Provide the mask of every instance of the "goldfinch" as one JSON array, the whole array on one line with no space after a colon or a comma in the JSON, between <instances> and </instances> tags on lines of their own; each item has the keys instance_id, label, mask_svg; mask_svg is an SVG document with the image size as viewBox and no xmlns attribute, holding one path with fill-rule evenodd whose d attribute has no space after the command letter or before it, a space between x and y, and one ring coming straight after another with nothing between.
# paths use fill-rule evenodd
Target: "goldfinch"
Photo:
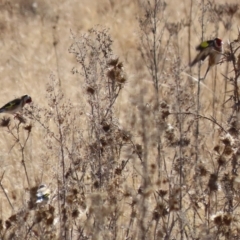
<instances>
[{"instance_id":1,"label":"goldfinch","mask_svg":"<svg viewBox=\"0 0 240 240\"><path fill-rule=\"evenodd\" d=\"M210 68L218 63L223 53L223 43L221 39L217 38L213 39L215 40L210 40L202 42L201 44L196 47L196 50L200 52L198 54L195 58L189 65L190 67L194 66L197 62L202 61L203 61L209 56L208 68L203 79L205 79Z\"/></svg>"},{"instance_id":2,"label":"goldfinch","mask_svg":"<svg viewBox=\"0 0 240 240\"><path fill-rule=\"evenodd\" d=\"M46 203L49 199L50 193L50 188L49 190L45 184L41 184L43 185L40 185L38 189L36 194L37 198L36 204L37 203L39 203L45 201Z\"/></svg>"},{"instance_id":3,"label":"goldfinch","mask_svg":"<svg viewBox=\"0 0 240 240\"><path fill-rule=\"evenodd\" d=\"M21 98L17 98L9 102L2 107L0 109L0 113L3 113L16 114L16 113L21 111L25 104L33 102L32 101L32 100L30 96L26 95L22 96Z\"/></svg>"}]
</instances>

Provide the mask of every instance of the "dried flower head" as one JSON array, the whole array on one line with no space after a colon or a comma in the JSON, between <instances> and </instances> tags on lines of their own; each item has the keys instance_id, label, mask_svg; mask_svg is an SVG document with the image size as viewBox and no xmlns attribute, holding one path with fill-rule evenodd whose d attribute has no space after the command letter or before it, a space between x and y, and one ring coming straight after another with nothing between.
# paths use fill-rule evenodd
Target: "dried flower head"
<instances>
[{"instance_id":1,"label":"dried flower head","mask_svg":"<svg viewBox=\"0 0 240 240\"><path fill-rule=\"evenodd\" d=\"M213 221L215 225L220 226L229 226L233 220L233 218L232 214L225 212L227 213L220 211L215 214L211 216L211 220Z\"/></svg>"},{"instance_id":2,"label":"dried flower head","mask_svg":"<svg viewBox=\"0 0 240 240\"><path fill-rule=\"evenodd\" d=\"M24 129L29 132L31 132L32 128L32 125L30 124L25 126L24 125Z\"/></svg>"},{"instance_id":3,"label":"dried flower head","mask_svg":"<svg viewBox=\"0 0 240 240\"><path fill-rule=\"evenodd\" d=\"M94 87L89 85L90 86L87 86L86 90L88 94L89 94L93 95L95 92L95 88Z\"/></svg>"},{"instance_id":4,"label":"dried flower head","mask_svg":"<svg viewBox=\"0 0 240 240\"><path fill-rule=\"evenodd\" d=\"M169 212L167 206L164 204L166 203L160 202L158 203L157 204L153 212L153 220L154 220L158 221L160 218L165 216L169 214Z\"/></svg>"},{"instance_id":5,"label":"dried flower head","mask_svg":"<svg viewBox=\"0 0 240 240\"><path fill-rule=\"evenodd\" d=\"M161 190L157 191L158 195L163 198L163 197L167 195L168 191L167 190L159 189Z\"/></svg>"},{"instance_id":6,"label":"dried flower head","mask_svg":"<svg viewBox=\"0 0 240 240\"><path fill-rule=\"evenodd\" d=\"M7 117L3 117L1 120L0 126L3 127L9 127L10 123L10 117L6 118Z\"/></svg>"},{"instance_id":7,"label":"dried flower head","mask_svg":"<svg viewBox=\"0 0 240 240\"><path fill-rule=\"evenodd\" d=\"M116 57L114 57L108 62L108 66L109 66L107 70L107 74L108 78L121 84L126 82L127 78L126 77L126 73L124 72L123 63L118 61L120 60Z\"/></svg>"},{"instance_id":8,"label":"dried flower head","mask_svg":"<svg viewBox=\"0 0 240 240\"><path fill-rule=\"evenodd\" d=\"M211 220L213 221L215 225L219 226L222 225L223 216L223 212L221 211L220 211L215 214L211 216Z\"/></svg>"},{"instance_id":9,"label":"dried flower head","mask_svg":"<svg viewBox=\"0 0 240 240\"><path fill-rule=\"evenodd\" d=\"M230 146L225 146L223 153L223 154L228 156L232 154L233 152L233 148Z\"/></svg>"},{"instance_id":10,"label":"dried flower head","mask_svg":"<svg viewBox=\"0 0 240 240\"><path fill-rule=\"evenodd\" d=\"M25 124L26 123L26 119L21 115L20 114L16 114L15 117L15 118L19 120L19 122Z\"/></svg>"},{"instance_id":11,"label":"dried flower head","mask_svg":"<svg viewBox=\"0 0 240 240\"><path fill-rule=\"evenodd\" d=\"M208 171L206 167L206 164L200 163L197 168L197 170L200 176L202 176L202 177L207 175L208 173Z\"/></svg>"},{"instance_id":12,"label":"dried flower head","mask_svg":"<svg viewBox=\"0 0 240 240\"><path fill-rule=\"evenodd\" d=\"M227 49L226 51L225 49L224 56L224 60L228 62L232 62L235 61L235 56L231 51Z\"/></svg>"},{"instance_id":13,"label":"dried flower head","mask_svg":"<svg viewBox=\"0 0 240 240\"><path fill-rule=\"evenodd\" d=\"M220 147L221 146L218 145L214 146L213 150L220 154Z\"/></svg>"},{"instance_id":14,"label":"dried flower head","mask_svg":"<svg viewBox=\"0 0 240 240\"><path fill-rule=\"evenodd\" d=\"M107 64L110 66L116 66L118 64L119 58L116 56L112 56L110 60L109 60Z\"/></svg>"},{"instance_id":15,"label":"dried flower head","mask_svg":"<svg viewBox=\"0 0 240 240\"><path fill-rule=\"evenodd\" d=\"M142 156L143 151L142 146L143 145L137 144L135 146L135 151L134 152L138 154L136 155Z\"/></svg>"},{"instance_id":16,"label":"dried flower head","mask_svg":"<svg viewBox=\"0 0 240 240\"><path fill-rule=\"evenodd\" d=\"M79 210L78 209L74 209L72 212L72 216L73 218L77 218L79 215Z\"/></svg>"},{"instance_id":17,"label":"dried flower head","mask_svg":"<svg viewBox=\"0 0 240 240\"><path fill-rule=\"evenodd\" d=\"M219 166L224 166L226 163L226 158L222 155L220 155L217 160Z\"/></svg>"},{"instance_id":18,"label":"dried flower head","mask_svg":"<svg viewBox=\"0 0 240 240\"><path fill-rule=\"evenodd\" d=\"M235 142L235 141L231 134L227 133L226 135L221 138L221 140L223 143L223 144L227 145L231 145L232 146Z\"/></svg>"},{"instance_id":19,"label":"dried flower head","mask_svg":"<svg viewBox=\"0 0 240 240\"><path fill-rule=\"evenodd\" d=\"M216 173L212 173L210 176L209 183L208 181L208 186L211 192L212 191L217 191L219 187L217 180L218 180L218 175Z\"/></svg>"}]
</instances>

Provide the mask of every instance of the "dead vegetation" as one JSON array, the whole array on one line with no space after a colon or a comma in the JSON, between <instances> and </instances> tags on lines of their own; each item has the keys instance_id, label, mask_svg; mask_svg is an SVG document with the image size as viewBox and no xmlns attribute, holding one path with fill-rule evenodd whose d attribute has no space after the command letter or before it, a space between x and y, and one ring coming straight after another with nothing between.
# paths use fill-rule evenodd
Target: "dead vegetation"
<instances>
[{"instance_id":1,"label":"dead vegetation","mask_svg":"<svg viewBox=\"0 0 240 240\"><path fill-rule=\"evenodd\" d=\"M238 6L236 2L224 4L211 1L190 1L187 7L180 4L178 11L182 14L176 19L168 15L176 13L172 1L153 0L132 2L139 11L139 15L134 17L134 24L138 24L137 37L132 44L135 55L129 58L127 45L123 53L114 49L114 43L122 40L113 38L113 35L120 37L120 33L111 34L111 24L92 26L87 30L81 31L73 25L69 31L68 45L62 53L61 40L67 38L58 31L62 18L59 10L59 16L52 16L48 10L47 19L51 24L52 47L56 71L48 74L45 89L41 89L41 82L32 91L33 104L24 108L24 114L14 119L3 116L1 120L2 143L0 182L1 205L0 232L0 239L159 239L239 239L239 165L239 119L240 33L236 25L240 17ZM205 63L190 69L186 67L193 57L193 44L197 45L200 41L222 36L225 43L221 62L211 70L204 82L199 80L204 72ZM22 0L13 5L7 3L0 5L4 11L14 18L31 18L33 22L39 17L42 24L46 19L44 14L48 8L47 4ZM101 13L110 9L118 16L116 3L111 1L98 7L96 11ZM0 23L1 29L12 36L15 30L10 28L7 22ZM25 86L28 91L31 87Z\"/></svg>"}]
</instances>

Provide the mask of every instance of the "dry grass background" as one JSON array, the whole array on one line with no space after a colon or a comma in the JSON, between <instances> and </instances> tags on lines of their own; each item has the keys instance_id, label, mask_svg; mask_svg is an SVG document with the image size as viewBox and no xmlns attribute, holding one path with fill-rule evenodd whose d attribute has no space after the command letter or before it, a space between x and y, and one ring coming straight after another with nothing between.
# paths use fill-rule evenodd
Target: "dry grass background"
<instances>
[{"instance_id":1,"label":"dry grass background","mask_svg":"<svg viewBox=\"0 0 240 240\"><path fill-rule=\"evenodd\" d=\"M239 102L238 77L239 73L238 62L239 51L237 42L240 17L237 1L194 1L188 0L177 3L173 1L151 1L150 5L144 0L59 1L1 0L0 5L0 56L1 90L0 101L2 105L14 98L29 93L34 103L25 110L25 123L11 117L10 125L1 127L0 176L0 212L0 239L235 239L240 239L239 226L239 188L238 184L239 146L239 128L238 124ZM188 62L196 55L195 47L202 39L222 38L227 55L222 64L211 70L203 84L198 84L198 67L187 69ZM36 205L37 187L43 183L52 191L48 202ZM158 21L155 33L151 24L155 21L151 14L156 3L160 4L155 16ZM234 55L229 49L229 42L233 42ZM148 48L153 42L155 35L157 39L155 47ZM202 76L206 68L205 62L200 69ZM81 59L81 55L86 53L86 58ZM155 54L160 53L159 58L154 58ZM234 72L232 63L236 59ZM109 42L109 35L113 41ZM231 96L231 100L224 104Z\"/></svg>"}]
</instances>

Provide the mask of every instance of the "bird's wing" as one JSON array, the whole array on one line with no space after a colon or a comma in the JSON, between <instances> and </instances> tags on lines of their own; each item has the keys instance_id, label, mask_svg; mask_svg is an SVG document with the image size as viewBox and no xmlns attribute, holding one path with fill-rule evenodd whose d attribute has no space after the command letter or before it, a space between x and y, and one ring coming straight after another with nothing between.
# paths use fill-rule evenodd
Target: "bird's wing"
<instances>
[{"instance_id":1,"label":"bird's wing","mask_svg":"<svg viewBox=\"0 0 240 240\"><path fill-rule=\"evenodd\" d=\"M16 108L20 105L21 101L21 99L17 98L19 99L14 99L14 100L4 105L1 109L4 110L2 109L6 110L4 109L8 110L12 110Z\"/></svg>"},{"instance_id":2,"label":"bird's wing","mask_svg":"<svg viewBox=\"0 0 240 240\"><path fill-rule=\"evenodd\" d=\"M195 59L189 64L190 67L194 66L197 62L202 61L204 61L209 54L211 54L214 50L215 49L211 46L208 47L204 49L205 50L199 52Z\"/></svg>"}]
</instances>

